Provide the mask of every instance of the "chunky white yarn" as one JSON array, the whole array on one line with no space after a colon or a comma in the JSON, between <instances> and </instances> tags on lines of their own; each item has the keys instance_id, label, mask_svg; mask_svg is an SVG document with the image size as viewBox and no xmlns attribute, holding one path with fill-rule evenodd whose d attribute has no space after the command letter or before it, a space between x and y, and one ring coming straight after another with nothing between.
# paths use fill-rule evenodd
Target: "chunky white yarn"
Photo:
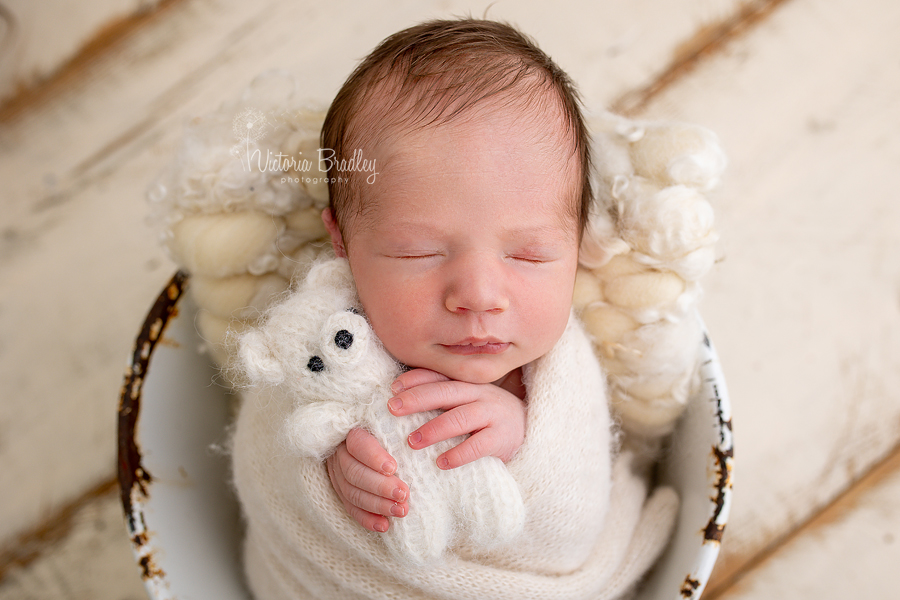
<instances>
[{"instance_id":1,"label":"chunky white yarn","mask_svg":"<svg viewBox=\"0 0 900 600\"><path fill-rule=\"evenodd\" d=\"M595 187L597 198L580 252L581 267L573 300L595 342L599 357L609 375L612 406L627 434L652 442L671 432L696 384L697 354L702 336L696 305L702 291L699 282L715 261L716 234L713 211L705 195L717 186L727 161L714 133L691 124L635 121L606 113L594 121Z\"/></svg>"},{"instance_id":2,"label":"chunky white yarn","mask_svg":"<svg viewBox=\"0 0 900 600\"><path fill-rule=\"evenodd\" d=\"M398 419L387 413L388 386L400 369L378 343L359 311L348 266L342 258L314 265L302 287L268 312L261 326L241 335L240 355L249 387L239 415L233 442L234 480L246 518L245 566L251 587L258 599L424 599L619 598L628 591L656 558L668 540L678 503L672 490L658 489L647 503L646 477L625 453L611 471L611 434L604 379L587 337L574 317L556 347L525 369L528 409L525 444L506 466L493 459L480 459L469 468L441 471L433 464L440 449L412 452L405 443L406 434L432 415ZM388 535L369 534L349 517L335 495L321 459L344 438L349 427L367 426L399 461L399 476L411 484L410 515L394 520Z\"/></svg>"}]
</instances>

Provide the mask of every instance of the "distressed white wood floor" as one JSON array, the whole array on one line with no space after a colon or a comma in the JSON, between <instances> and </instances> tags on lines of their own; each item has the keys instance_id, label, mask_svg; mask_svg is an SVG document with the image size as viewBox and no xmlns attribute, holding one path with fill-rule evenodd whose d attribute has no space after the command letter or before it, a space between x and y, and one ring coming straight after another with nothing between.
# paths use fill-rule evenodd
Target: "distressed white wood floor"
<instances>
[{"instance_id":1,"label":"distressed white wood floor","mask_svg":"<svg viewBox=\"0 0 900 600\"><path fill-rule=\"evenodd\" d=\"M497 3L489 15L515 22L538 40L580 84L589 106L613 103L638 115L696 121L719 131L732 162L716 207L725 258L708 277L702 309L724 364L733 402L737 453L735 503L709 598L894 598L900 538L900 463L900 205L894 200L900 179L900 8L894 0L787 0L772 2L643 0L626 4L610 1L556 4L551 15L539 2ZM83 69L0 123L0 171L3 183L0 250L0 557L15 557L15 536L32 531L82 493L114 475L114 414L122 367L143 313L173 269L144 223L143 189L170 155L183 120L235 95L256 73L276 66L309 76L309 97L327 102L356 60L387 34L426 17L483 12L488 2L300 3L283 1L185 0L174 3ZM68 534L25 565L0 564L0 598L140 598L142 593L114 493L78 505ZM718 31L714 26L733 17L739 28L682 65ZM874 475L863 476L889 456Z\"/></svg>"}]
</instances>

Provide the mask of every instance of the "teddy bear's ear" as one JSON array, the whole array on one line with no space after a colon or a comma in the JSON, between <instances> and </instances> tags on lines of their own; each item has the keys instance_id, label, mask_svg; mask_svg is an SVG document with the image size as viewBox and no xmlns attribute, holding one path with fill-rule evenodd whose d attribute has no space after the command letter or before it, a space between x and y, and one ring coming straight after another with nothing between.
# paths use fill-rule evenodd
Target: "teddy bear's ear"
<instances>
[{"instance_id":1,"label":"teddy bear's ear","mask_svg":"<svg viewBox=\"0 0 900 600\"><path fill-rule=\"evenodd\" d=\"M305 287L309 289L320 290L326 289L335 290L351 290L355 293L355 289L349 263L345 258L334 258L318 262L310 269L305 281Z\"/></svg>"},{"instance_id":2,"label":"teddy bear's ear","mask_svg":"<svg viewBox=\"0 0 900 600\"><path fill-rule=\"evenodd\" d=\"M261 332L257 330L251 330L241 336L239 350L240 360L244 371L252 383L279 384L284 378L284 372L281 365L272 352Z\"/></svg>"}]
</instances>

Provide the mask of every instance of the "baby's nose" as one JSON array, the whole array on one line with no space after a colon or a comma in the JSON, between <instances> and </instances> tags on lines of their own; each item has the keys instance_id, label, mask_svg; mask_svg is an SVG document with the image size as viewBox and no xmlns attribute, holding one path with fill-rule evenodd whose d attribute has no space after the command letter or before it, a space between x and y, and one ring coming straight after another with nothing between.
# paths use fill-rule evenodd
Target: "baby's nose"
<instances>
[{"instance_id":1,"label":"baby's nose","mask_svg":"<svg viewBox=\"0 0 900 600\"><path fill-rule=\"evenodd\" d=\"M471 312L490 313L503 312L509 308L509 299L505 289L502 273L502 265L494 265L490 260L482 261L472 259L461 265L455 272L450 279L445 300L445 307L452 312Z\"/></svg>"}]
</instances>

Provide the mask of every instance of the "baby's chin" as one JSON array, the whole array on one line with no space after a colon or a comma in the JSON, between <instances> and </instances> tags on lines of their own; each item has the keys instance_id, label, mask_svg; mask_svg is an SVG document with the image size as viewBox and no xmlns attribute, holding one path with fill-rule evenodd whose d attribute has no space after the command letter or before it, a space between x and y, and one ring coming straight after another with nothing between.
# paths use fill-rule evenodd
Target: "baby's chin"
<instances>
[{"instance_id":1,"label":"baby's chin","mask_svg":"<svg viewBox=\"0 0 900 600\"><path fill-rule=\"evenodd\" d=\"M519 365L501 364L491 364L487 361L475 361L471 360L458 364L444 364L425 367L435 371L451 379L462 382L476 384L486 384L502 382L509 373L519 368Z\"/></svg>"}]
</instances>

